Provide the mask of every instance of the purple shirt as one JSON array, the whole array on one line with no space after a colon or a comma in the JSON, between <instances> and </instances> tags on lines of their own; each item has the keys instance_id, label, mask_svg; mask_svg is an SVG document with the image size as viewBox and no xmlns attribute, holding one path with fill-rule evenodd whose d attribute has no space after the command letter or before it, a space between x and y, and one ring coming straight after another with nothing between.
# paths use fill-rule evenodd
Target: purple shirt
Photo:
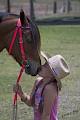
<instances>
[{"instance_id":1,"label":"purple shirt","mask_svg":"<svg viewBox=\"0 0 80 120\"><path fill-rule=\"evenodd\" d=\"M35 99L34 112L34 120L41 120L41 114L38 109L39 104L40 102L42 89L43 88L39 87L36 92L35 95ZM52 107L50 115L50 119L48 120L58 120L57 115L57 108L58 100L58 96L55 100L55 101Z\"/></svg>"}]
</instances>

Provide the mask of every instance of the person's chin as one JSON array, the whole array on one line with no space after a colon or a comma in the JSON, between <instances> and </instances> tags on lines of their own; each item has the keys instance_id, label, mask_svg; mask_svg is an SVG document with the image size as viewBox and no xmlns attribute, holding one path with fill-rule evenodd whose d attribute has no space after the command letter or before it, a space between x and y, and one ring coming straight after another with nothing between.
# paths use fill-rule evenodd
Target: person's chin
<instances>
[{"instance_id":1,"label":"person's chin","mask_svg":"<svg viewBox=\"0 0 80 120\"><path fill-rule=\"evenodd\" d=\"M40 76L42 76L42 71L39 71L38 74Z\"/></svg>"}]
</instances>

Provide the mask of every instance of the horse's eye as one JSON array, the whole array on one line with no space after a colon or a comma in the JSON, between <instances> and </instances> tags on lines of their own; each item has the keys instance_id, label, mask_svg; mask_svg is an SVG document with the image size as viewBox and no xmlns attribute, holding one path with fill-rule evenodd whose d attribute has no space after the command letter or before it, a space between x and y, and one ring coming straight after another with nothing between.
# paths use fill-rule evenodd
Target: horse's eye
<instances>
[{"instance_id":1,"label":"horse's eye","mask_svg":"<svg viewBox=\"0 0 80 120\"><path fill-rule=\"evenodd\" d=\"M31 35L30 32L25 32L27 31L23 32L23 38L29 43L33 42L32 41Z\"/></svg>"},{"instance_id":2,"label":"horse's eye","mask_svg":"<svg viewBox=\"0 0 80 120\"><path fill-rule=\"evenodd\" d=\"M28 35L27 37L26 35L26 39L28 43L32 43L31 35Z\"/></svg>"}]
</instances>

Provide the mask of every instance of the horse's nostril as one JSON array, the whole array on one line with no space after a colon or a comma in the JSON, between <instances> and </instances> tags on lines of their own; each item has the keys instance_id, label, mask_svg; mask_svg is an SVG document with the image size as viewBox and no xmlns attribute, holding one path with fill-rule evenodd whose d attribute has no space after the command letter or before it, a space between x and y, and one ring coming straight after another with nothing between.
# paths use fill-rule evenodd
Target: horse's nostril
<instances>
[{"instance_id":1,"label":"horse's nostril","mask_svg":"<svg viewBox=\"0 0 80 120\"><path fill-rule=\"evenodd\" d=\"M30 74L31 70L30 65L27 64L25 68L25 72L29 74Z\"/></svg>"},{"instance_id":2,"label":"horse's nostril","mask_svg":"<svg viewBox=\"0 0 80 120\"><path fill-rule=\"evenodd\" d=\"M29 69L30 65L29 66L27 63L26 68Z\"/></svg>"}]
</instances>

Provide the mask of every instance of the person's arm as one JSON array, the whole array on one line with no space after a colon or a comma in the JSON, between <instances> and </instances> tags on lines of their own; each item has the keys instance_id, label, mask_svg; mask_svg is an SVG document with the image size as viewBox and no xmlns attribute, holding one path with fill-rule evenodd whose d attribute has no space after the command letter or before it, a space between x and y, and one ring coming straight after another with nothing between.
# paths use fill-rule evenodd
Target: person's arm
<instances>
[{"instance_id":1,"label":"person's arm","mask_svg":"<svg viewBox=\"0 0 80 120\"><path fill-rule=\"evenodd\" d=\"M55 85L54 86L52 85L47 85L45 89L44 90L43 94L44 100L44 101L43 105L44 103L42 116L41 120L50 120L50 115L52 107L54 103L55 99L57 96L57 89Z\"/></svg>"},{"instance_id":2,"label":"person's arm","mask_svg":"<svg viewBox=\"0 0 80 120\"><path fill-rule=\"evenodd\" d=\"M31 106L31 103L30 96L25 94L22 90L21 86L19 84L15 84L13 87L13 90L16 94L16 91L19 96L20 96L21 100L22 101L29 106Z\"/></svg>"},{"instance_id":3,"label":"person's arm","mask_svg":"<svg viewBox=\"0 0 80 120\"><path fill-rule=\"evenodd\" d=\"M21 97L21 101L28 105L29 106L33 106L33 98L32 100L33 96L33 95L35 91L35 90L37 79L34 83L32 90L30 95L29 95L22 93L23 94L19 97Z\"/></svg>"},{"instance_id":4,"label":"person's arm","mask_svg":"<svg viewBox=\"0 0 80 120\"><path fill-rule=\"evenodd\" d=\"M31 106L32 106L32 104L31 100L30 95L26 94L23 93L20 97L22 102L24 102L26 105Z\"/></svg>"},{"instance_id":5,"label":"person's arm","mask_svg":"<svg viewBox=\"0 0 80 120\"><path fill-rule=\"evenodd\" d=\"M16 91L20 97L22 102L23 102L29 106L32 106L32 97L34 93L35 89L36 81L35 82L32 89L31 95L25 94L22 90L21 86L18 84L17 84L13 86L13 90L16 94Z\"/></svg>"}]
</instances>

